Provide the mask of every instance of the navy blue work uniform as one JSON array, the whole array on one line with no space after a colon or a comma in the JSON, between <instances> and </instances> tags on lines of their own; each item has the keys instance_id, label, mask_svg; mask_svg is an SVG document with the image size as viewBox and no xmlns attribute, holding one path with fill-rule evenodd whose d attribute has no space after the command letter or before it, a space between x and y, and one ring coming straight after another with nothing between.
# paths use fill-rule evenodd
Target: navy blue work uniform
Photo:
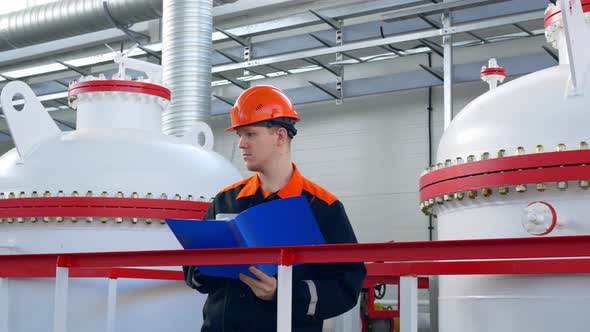
<instances>
[{"instance_id":1,"label":"navy blue work uniform","mask_svg":"<svg viewBox=\"0 0 590 332\"><path fill-rule=\"evenodd\" d=\"M366 274L364 263L334 264L305 264L293 267L293 301L292 306L293 332L321 332L324 320L342 314L355 306ZM203 219L214 219L218 213L239 213L258 204L278 199L299 196L306 197L323 235L327 243L357 243L356 238L342 204L335 196L302 176L293 164L293 174L288 184L276 193L264 193L257 175L236 183L226 188L216 196ZM197 268L184 266L186 284L198 291L208 295L203 311L204 322L201 332L257 332L276 331L277 321L277 301L266 301L258 298L246 284L239 280L201 275Z\"/></svg>"}]
</instances>

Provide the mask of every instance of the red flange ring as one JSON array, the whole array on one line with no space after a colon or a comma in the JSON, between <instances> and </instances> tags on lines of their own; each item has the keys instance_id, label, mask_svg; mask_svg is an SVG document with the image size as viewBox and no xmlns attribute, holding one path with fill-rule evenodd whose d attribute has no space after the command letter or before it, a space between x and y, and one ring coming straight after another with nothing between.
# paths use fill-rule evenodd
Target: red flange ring
<instances>
[{"instance_id":1,"label":"red flange ring","mask_svg":"<svg viewBox=\"0 0 590 332\"><path fill-rule=\"evenodd\" d=\"M489 68L485 68L480 71L480 77L490 76L491 75L495 75L506 76L506 72L505 68L499 67L491 67Z\"/></svg>"},{"instance_id":2,"label":"red flange ring","mask_svg":"<svg viewBox=\"0 0 590 332\"><path fill-rule=\"evenodd\" d=\"M91 81L79 82L71 85L68 90L68 95L71 97L82 93L91 92L131 92L151 95L163 98L167 100L171 100L171 94L170 90L162 86L154 84L127 80L95 80Z\"/></svg>"},{"instance_id":3,"label":"red flange ring","mask_svg":"<svg viewBox=\"0 0 590 332\"><path fill-rule=\"evenodd\" d=\"M420 178L420 201L422 202L442 195L487 188L551 182L585 180L590 180L590 150L574 150L570 151L551 152L498 158L466 163L443 168L424 175Z\"/></svg>"},{"instance_id":4,"label":"red flange ring","mask_svg":"<svg viewBox=\"0 0 590 332\"><path fill-rule=\"evenodd\" d=\"M107 217L169 219L201 219L211 203L203 202L159 199L131 198L97 197L40 197L38 198L12 198L0 200L0 218L37 217Z\"/></svg>"}]
</instances>

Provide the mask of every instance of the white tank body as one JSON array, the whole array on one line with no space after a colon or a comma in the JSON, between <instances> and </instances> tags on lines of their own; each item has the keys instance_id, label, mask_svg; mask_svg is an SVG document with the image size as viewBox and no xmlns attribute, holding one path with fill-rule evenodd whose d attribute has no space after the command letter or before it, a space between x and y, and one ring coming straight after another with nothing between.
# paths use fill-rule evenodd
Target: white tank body
<instances>
[{"instance_id":1,"label":"white tank body","mask_svg":"<svg viewBox=\"0 0 590 332\"><path fill-rule=\"evenodd\" d=\"M549 27L551 34L560 34L560 64L556 66L516 79L484 94L467 105L452 122L441 139L436 160L440 164L466 162L475 157L475 161L499 157L498 153L506 157L517 155L568 150L585 149L590 141L590 132L587 125L590 121L590 70L577 77L586 82L576 95L570 93L570 69L560 21ZM440 276L439 281L439 330L443 332L492 331L515 332L586 331L590 325L587 309L590 305L590 278L586 275L570 275L514 276L490 275L486 276ZM526 192L518 192L512 185L507 194L499 194L499 188L491 188L491 195L484 197L480 188L476 197L470 200L465 192L462 199L439 199L438 204L426 203L438 217L438 239L443 240L556 236L590 234L589 206L590 192L577 181L572 181L559 188L555 182L547 183L540 191L534 184L528 184ZM525 208L536 200L546 202L554 208L557 222L556 227L545 234L534 233L527 222ZM577 36L589 36L587 26ZM585 64L590 63L590 59L585 57Z\"/></svg>"},{"instance_id":2,"label":"white tank body","mask_svg":"<svg viewBox=\"0 0 590 332\"><path fill-rule=\"evenodd\" d=\"M208 201L223 187L241 179L241 175L231 163L213 151L198 144L196 139L171 137L161 133L159 118L166 99L132 92L82 92L77 96L78 128L70 132L55 131L50 123L44 122L49 116L22 83L11 82L3 92L3 106L17 147L0 157L0 197L7 199L50 196L72 197L77 196L168 199ZM121 218L73 218L68 217L34 218L23 214L22 218L0 219L0 253L12 254L180 249L180 244L161 220ZM181 281L118 279L115 331L151 331L198 330L202 322L201 310L205 297L190 289ZM55 278L33 279L0 278L0 331L20 332L51 331L53 327ZM71 278L69 288L67 331L107 331L107 300L109 279L105 278ZM12 93L16 92L25 95L25 107L21 112L11 108ZM209 132L201 127L201 131L210 141ZM91 77L82 82L101 81Z\"/></svg>"}]
</instances>

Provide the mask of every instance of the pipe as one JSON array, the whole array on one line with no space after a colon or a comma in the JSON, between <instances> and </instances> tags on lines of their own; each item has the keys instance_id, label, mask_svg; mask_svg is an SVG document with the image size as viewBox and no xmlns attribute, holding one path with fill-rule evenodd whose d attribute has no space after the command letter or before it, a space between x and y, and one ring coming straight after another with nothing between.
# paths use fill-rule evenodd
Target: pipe
<instances>
[{"instance_id":1,"label":"pipe","mask_svg":"<svg viewBox=\"0 0 590 332\"><path fill-rule=\"evenodd\" d=\"M55 2L31 7L18 11L0 15L0 52L17 48L28 46L107 29L114 27L104 12L102 0L63 0ZM158 18L162 16L162 0L108 0L108 8L115 21L123 25L127 25ZM215 0L214 5L220 5L237 1L238 0Z\"/></svg>"},{"instance_id":2,"label":"pipe","mask_svg":"<svg viewBox=\"0 0 590 332\"><path fill-rule=\"evenodd\" d=\"M164 133L177 136L181 136L189 130L197 120L207 122L210 116L211 96L211 85L212 23L212 0L163 0L162 37L163 41L162 62L164 83L172 91L172 99L168 108L164 113L162 119L162 128Z\"/></svg>"},{"instance_id":3,"label":"pipe","mask_svg":"<svg viewBox=\"0 0 590 332\"><path fill-rule=\"evenodd\" d=\"M433 165L432 146L432 130L433 132L432 123L432 119L433 103L432 98L433 92L431 84L428 88L428 100L427 115L428 133L427 138L428 136L428 166ZM432 241L433 239L433 232L434 228L433 223L433 218L431 214L429 214L429 224L428 228L429 232L429 240ZM427 52L428 60L428 67L432 69L432 52Z\"/></svg>"},{"instance_id":4,"label":"pipe","mask_svg":"<svg viewBox=\"0 0 590 332\"><path fill-rule=\"evenodd\" d=\"M4 51L27 46L107 29L113 27L106 15L103 8L102 0L64 0L28 8L0 16L0 51ZM119 23L125 25L158 18L162 15L162 0L109 0L108 8L114 19Z\"/></svg>"}]
</instances>

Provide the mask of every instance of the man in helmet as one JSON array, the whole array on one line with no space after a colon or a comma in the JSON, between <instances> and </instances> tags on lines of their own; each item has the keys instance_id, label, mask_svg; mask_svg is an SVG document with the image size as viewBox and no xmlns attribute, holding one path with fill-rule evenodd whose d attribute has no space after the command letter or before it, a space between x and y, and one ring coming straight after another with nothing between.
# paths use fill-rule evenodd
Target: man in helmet
<instances>
[{"instance_id":1,"label":"man in helmet","mask_svg":"<svg viewBox=\"0 0 590 332\"><path fill-rule=\"evenodd\" d=\"M231 110L231 127L225 131L235 131L239 138L239 146L247 169L255 173L253 176L223 189L215 198L203 219L215 219L217 214L238 213L258 204L278 199L299 196L306 197L327 243L357 243L356 238L342 204L334 195L302 176L291 159L290 144L297 132L295 125L300 119L288 97L280 90L271 86L257 86L248 89L242 93ZM186 283L192 288L208 295L203 311L204 323L201 332L220 331L276 331L277 322L276 301L277 279L251 266L250 270L257 278L240 274L240 280L213 277L201 275L196 267L184 267ZM293 284L292 323L294 332L321 332L324 320L344 313L355 306L366 274L364 263L348 264L303 264L293 268Z\"/></svg>"}]
</instances>

